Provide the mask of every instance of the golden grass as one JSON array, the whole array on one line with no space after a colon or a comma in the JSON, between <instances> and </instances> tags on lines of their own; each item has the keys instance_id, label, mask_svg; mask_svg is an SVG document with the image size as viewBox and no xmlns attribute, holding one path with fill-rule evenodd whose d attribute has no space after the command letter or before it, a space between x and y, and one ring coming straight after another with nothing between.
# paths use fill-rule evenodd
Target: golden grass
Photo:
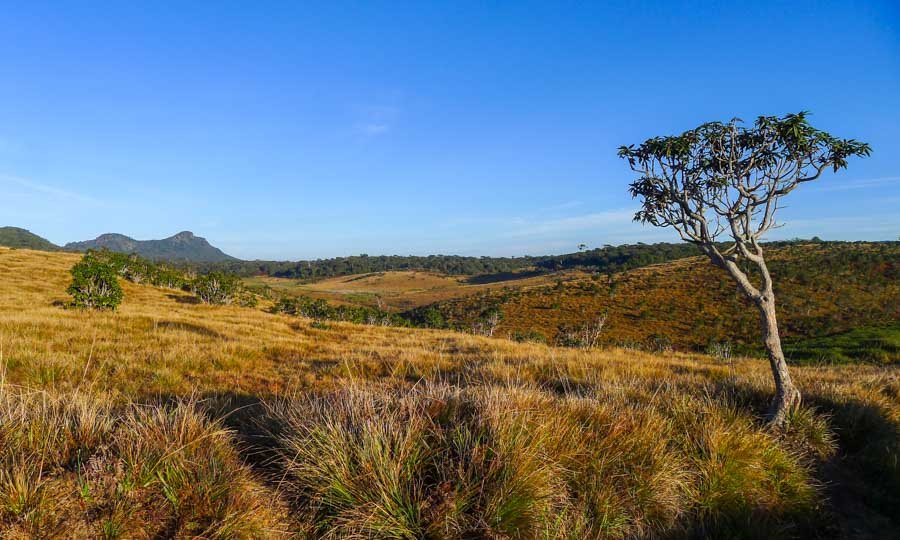
<instances>
[{"instance_id":1,"label":"golden grass","mask_svg":"<svg viewBox=\"0 0 900 540\"><path fill-rule=\"evenodd\" d=\"M892 508L900 499L900 384L897 369L862 366L793 368L807 405L784 432L769 432L759 420L772 388L766 363L738 358L733 365L690 354L655 355L622 349L572 350L445 332L332 323L316 329L306 320L239 307L196 305L186 293L122 282L126 299L117 313L100 313L63 309L69 269L79 256L0 248L0 536L89 537L276 537L282 534L313 537L564 538L659 536L767 536L839 535L859 526L874 534L893 534ZM863 510L845 511L824 481L836 481Z\"/></svg>"},{"instance_id":2,"label":"golden grass","mask_svg":"<svg viewBox=\"0 0 900 540\"><path fill-rule=\"evenodd\" d=\"M476 294L499 290L505 287L514 287L521 290L548 285L561 278L568 280L582 278L587 275L580 270L496 280L488 283L472 283L464 276L454 276L422 271L389 271L336 277L312 282L304 282L292 279L263 276L245 278L245 282L251 285L265 285L280 293L291 295L303 295L327 300L338 304L359 305L404 311L434 303Z\"/></svg>"}]
</instances>

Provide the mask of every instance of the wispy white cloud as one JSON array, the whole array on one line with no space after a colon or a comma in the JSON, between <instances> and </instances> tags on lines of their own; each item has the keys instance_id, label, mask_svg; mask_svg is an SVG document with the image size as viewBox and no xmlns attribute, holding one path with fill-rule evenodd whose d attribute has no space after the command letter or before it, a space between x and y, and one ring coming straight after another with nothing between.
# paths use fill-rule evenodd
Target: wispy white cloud
<instances>
[{"instance_id":1,"label":"wispy white cloud","mask_svg":"<svg viewBox=\"0 0 900 540\"><path fill-rule=\"evenodd\" d=\"M615 228L619 230L631 224L635 211L631 209L618 209L567 217L542 220L528 220L520 219L514 221L515 230L509 235L515 237L530 236L542 236L592 230L600 228L609 229Z\"/></svg>"},{"instance_id":2,"label":"wispy white cloud","mask_svg":"<svg viewBox=\"0 0 900 540\"><path fill-rule=\"evenodd\" d=\"M824 217L812 219L794 219L786 222L784 229L780 230L781 236L802 235L818 235L829 238L843 238L858 239L862 236L869 238L875 238L871 235L878 235L894 237L900 234L900 217L896 214L869 215Z\"/></svg>"},{"instance_id":3,"label":"wispy white cloud","mask_svg":"<svg viewBox=\"0 0 900 540\"><path fill-rule=\"evenodd\" d=\"M548 213L559 212L564 210L568 210L579 207L583 205L583 201L572 200L538 209L538 212L543 213Z\"/></svg>"},{"instance_id":4,"label":"wispy white cloud","mask_svg":"<svg viewBox=\"0 0 900 540\"><path fill-rule=\"evenodd\" d=\"M390 105L366 105L353 107L354 114L356 121L353 127L354 132L365 137L374 137L383 135L391 131L394 124L400 113L400 108Z\"/></svg>"},{"instance_id":5,"label":"wispy white cloud","mask_svg":"<svg viewBox=\"0 0 900 540\"><path fill-rule=\"evenodd\" d=\"M391 126L386 123L365 123L355 125L355 130L362 135L371 136L377 136L388 132Z\"/></svg>"},{"instance_id":6,"label":"wispy white cloud","mask_svg":"<svg viewBox=\"0 0 900 540\"><path fill-rule=\"evenodd\" d=\"M43 183L15 176L0 174L0 181L9 184L14 184L27 189L33 192L37 192L57 198L77 202L98 205L103 203L101 201L93 197L74 192Z\"/></svg>"},{"instance_id":7,"label":"wispy white cloud","mask_svg":"<svg viewBox=\"0 0 900 540\"><path fill-rule=\"evenodd\" d=\"M900 176L885 177L866 179L856 179L834 184L820 184L816 186L817 191L824 192L840 191L872 188L894 184L900 184Z\"/></svg>"}]
</instances>

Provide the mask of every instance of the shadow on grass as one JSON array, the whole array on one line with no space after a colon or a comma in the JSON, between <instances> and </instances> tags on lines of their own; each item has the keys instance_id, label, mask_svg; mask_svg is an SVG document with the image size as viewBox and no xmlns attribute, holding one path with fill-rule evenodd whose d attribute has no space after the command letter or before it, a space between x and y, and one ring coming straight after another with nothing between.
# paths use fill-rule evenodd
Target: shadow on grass
<instances>
[{"instance_id":1,"label":"shadow on grass","mask_svg":"<svg viewBox=\"0 0 900 540\"><path fill-rule=\"evenodd\" d=\"M823 515L823 519L830 519L841 524L842 536L854 538L900 538L900 515L895 510L900 507L900 426L891 420L887 412L875 405L853 398L842 400L808 390L803 396L803 406L825 416L837 441L837 454L827 460L813 463L813 474L823 487L831 516ZM729 401L749 411L762 422L768 407L772 394L749 385L724 381L715 387L714 398Z\"/></svg>"},{"instance_id":2,"label":"shadow on grass","mask_svg":"<svg viewBox=\"0 0 900 540\"><path fill-rule=\"evenodd\" d=\"M225 338L221 334L213 330L200 325L178 321L160 321L156 323L156 327L160 329L169 330L184 331L207 337L220 338Z\"/></svg>"},{"instance_id":3,"label":"shadow on grass","mask_svg":"<svg viewBox=\"0 0 900 540\"><path fill-rule=\"evenodd\" d=\"M900 506L900 426L893 422L881 408L855 399L838 401L827 396L812 394L805 397L807 405L831 416L831 423L840 448L839 454L823 467L823 474L829 493L838 510L854 522L861 520L860 526L889 521L893 531L886 537L900 538L900 515L897 511Z\"/></svg>"},{"instance_id":4,"label":"shadow on grass","mask_svg":"<svg viewBox=\"0 0 900 540\"><path fill-rule=\"evenodd\" d=\"M839 451L835 457L812 465L811 472L822 485L827 505L798 513L787 513L739 504L719 507L710 515L697 515L690 509L670 530L653 530L653 536L660 538L880 538L899 537L900 525L892 510L899 504L900 484L897 474L898 428L879 407L851 398L843 400L810 392L805 397L805 404L830 417L830 423L839 443ZM236 392L218 392L197 396L197 408L212 420L219 422L233 433L242 458L269 486L277 491L285 474L284 463L279 460L279 439L285 428L265 404L277 402L278 397ZM761 423L770 398L766 390L724 380L710 389L710 397L750 411ZM590 393L589 389L571 381L547 381L544 390L563 395ZM429 375L450 384L466 384L465 378L452 368ZM179 396L158 396L154 401L171 404L180 400ZM334 369L334 365L326 364L323 369Z\"/></svg>"},{"instance_id":5,"label":"shadow on grass","mask_svg":"<svg viewBox=\"0 0 900 540\"><path fill-rule=\"evenodd\" d=\"M197 305L201 303L200 299L194 296L189 296L174 294L167 294L166 296L171 299L178 303L182 304Z\"/></svg>"},{"instance_id":6,"label":"shadow on grass","mask_svg":"<svg viewBox=\"0 0 900 540\"><path fill-rule=\"evenodd\" d=\"M467 284L476 285L490 284L507 281L515 281L543 275L546 272L539 270L532 271L516 272L501 272L490 274L483 274L470 277L463 281Z\"/></svg>"}]
</instances>

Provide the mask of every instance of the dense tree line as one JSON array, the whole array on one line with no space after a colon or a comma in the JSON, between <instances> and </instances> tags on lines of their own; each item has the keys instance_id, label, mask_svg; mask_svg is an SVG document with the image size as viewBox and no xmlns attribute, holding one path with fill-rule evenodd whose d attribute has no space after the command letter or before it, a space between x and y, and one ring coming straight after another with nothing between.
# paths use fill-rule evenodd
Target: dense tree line
<instances>
[{"instance_id":1,"label":"dense tree line","mask_svg":"<svg viewBox=\"0 0 900 540\"><path fill-rule=\"evenodd\" d=\"M301 261L228 261L212 263L202 263L195 267L202 273L217 271L240 276L259 275L306 280L379 272L412 270L437 272L442 274L470 276L508 273L533 268L543 271L553 271L577 268L587 268L595 272L612 273L697 255L701 254L694 245L683 243L660 243L650 244L639 243L619 246L608 246L561 255L510 257L471 257L451 255L411 256L390 255L370 256L365 254L353 256ZM768 243L772 247L778 247L796 241Z\"/></svg>"},{"instance_id":2,"label":"dense tree line","mask_svg":"<svg viewBox=\"0 0 900 540\"><path fill-rule=\"evenodd\" d=\"M199 265L200 271L222 271L240 276L263 275L277 277L300 279L316 279L356 274L389 271L415 270L430 271L453 275L471 275L510 272L533 266L538 259L534 257L517 257L513 258L493 257L470 257L447 255L413 256L384 255L378 256L371 256L363 255L304 261L231 261Z\"/></svg>"}]
</instances>

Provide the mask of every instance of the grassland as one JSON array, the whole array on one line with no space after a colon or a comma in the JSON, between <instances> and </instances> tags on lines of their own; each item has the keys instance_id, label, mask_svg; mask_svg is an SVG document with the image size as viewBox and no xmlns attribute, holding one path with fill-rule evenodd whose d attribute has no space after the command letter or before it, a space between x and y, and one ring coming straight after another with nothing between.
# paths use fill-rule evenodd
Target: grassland
<instances>
[{"instance_id":1,"label":"grassland","mask_svg":"<svg viewBox=\"0 0 900 540\"><path fill-rule=\"evenodd\" d=\"M766 363L742 357L726 363L699 354L653 354L618 348L574 350L432 330L327 324L247 308L199 305L187 293L124 282L125 300L117 313L101 313L64 309L69 270L77 255L1 249L0 266L0 538L282 538L376 538L869 537L897 536L899 524L894 510L900 502L900 381L896 368L867 365L794 368L806 404L783 431L769 431L760 420L772 387Z\"/></svg>"}]
</instances>

